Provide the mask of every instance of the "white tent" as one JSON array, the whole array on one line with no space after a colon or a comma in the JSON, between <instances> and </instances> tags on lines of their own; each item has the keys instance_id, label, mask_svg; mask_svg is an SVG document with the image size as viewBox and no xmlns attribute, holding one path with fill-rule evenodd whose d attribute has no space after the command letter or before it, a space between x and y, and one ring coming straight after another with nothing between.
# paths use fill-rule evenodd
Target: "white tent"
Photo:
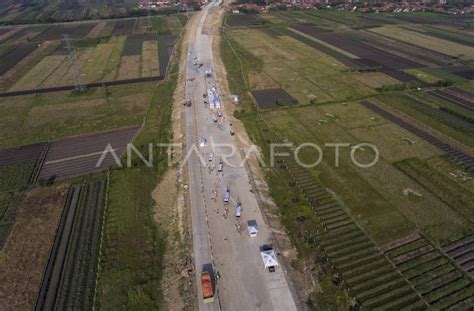
<instances>
[{"instance_id":1,"label":"white tent","mask_svg":"<svg viewBox=\"0 0 474 311\"><path fill-rule=\"evenodd\" d=\"M265 251L261 251L260 254L265 267L265 269L271 267L277 266L279 265L275 254L273 250L269 250Z\"/></svg>"}]
</instances>

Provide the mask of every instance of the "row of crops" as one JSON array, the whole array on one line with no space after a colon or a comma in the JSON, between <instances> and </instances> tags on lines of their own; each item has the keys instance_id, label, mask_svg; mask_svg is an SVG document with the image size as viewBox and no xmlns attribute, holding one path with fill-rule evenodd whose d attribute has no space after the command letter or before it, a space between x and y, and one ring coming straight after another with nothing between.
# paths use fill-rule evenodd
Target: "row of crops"
<instances>
[{"instance_id":1,"label":"row of crops","mask_svg":"<svg viewBox=\"0 0 474 311\"><path fill-rule=\"evenodd\" d=\"M474 279L474 235L470 235L453 242L443 246L443 249L450 258L455 262L467 273ZM474 298L470 300L474 302Z\"/></svg>"},{"instance_id":2,"label":"row of crops","mask_svg":"<svg viewBox=\"0 0 474 311\"><path fill-rule=\"evenodd\" d=\"M442 310L450 308L456 310L471 310L472 304L474 300L474 285L471 278L460 270L455 265L427 240L422 237L418 237L384 252L397 267L401 271L403 275L433 308L437 310Z\"/></svg>"},{"instance_id":3,"label":"row of crops","mask_svg":"<svg viewBox=\"0 0 474 311\"><path fill-rule=\"evenodd\" d=\"M80 309L89 310L93 308L96 282L102 223L105 207L106 178L101 177L87 181L82 184L75 184L70 187L66 203L45 273L36 308L41 309L71 309L75 310Z\"/></svg>"}]
</instances>

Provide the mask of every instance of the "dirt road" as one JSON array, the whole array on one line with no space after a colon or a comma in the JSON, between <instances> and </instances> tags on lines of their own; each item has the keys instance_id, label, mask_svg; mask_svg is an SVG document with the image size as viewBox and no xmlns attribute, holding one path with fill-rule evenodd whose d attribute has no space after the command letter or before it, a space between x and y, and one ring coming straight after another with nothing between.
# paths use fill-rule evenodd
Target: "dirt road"
<instances>
[{"instance_id":1,"label":"dirt road","mask_svg":"<svg viewBox=\"0 0 474 311\"><path fill-rule=\"evenodd\" d=\"M220 275L215 285L217 295L215 303L203 304L200 286L198 286L199 310L296 310L296 306L288 285L283 269L279 267L272 273L265 269L260 254L260 247L270 242L271 236L269 227L265 224L254 194L251 189L248 173L242 163L242 155L238 152L228 158L222 165L223 171L219 172L220 163L233 147L237 149L236 137L230 134L231 127L226 114L226 108L221 103L222 95L214 72L208 79L205 72L215 66L212 48L213 37L202 32L207 19L222 18L220 2L211 2L192 20L189 29L192 33L188 43L186 70L186 99L192 102L191 107L186 107L186 153L191 155L187 162L192 220L193 250L197 284L200 284L200 271L207 270ZM250 238L247 232L247 223L250 219L258 223L258 235ZM224 194L228 188L230 193L228 205L224 203ZM240 220L236 216L238 201L241 205ZM230 144L226 148L220 144Z\"/></svg>"}]
</instances>

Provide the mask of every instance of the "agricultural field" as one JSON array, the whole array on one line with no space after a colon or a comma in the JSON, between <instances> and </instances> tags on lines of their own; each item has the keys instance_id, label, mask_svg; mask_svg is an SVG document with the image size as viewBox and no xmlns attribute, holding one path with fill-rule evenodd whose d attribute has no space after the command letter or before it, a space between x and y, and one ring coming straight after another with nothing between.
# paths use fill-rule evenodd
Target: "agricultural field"
<instances>
[{"instance_id":1,"label":"agricultural field","mask_svg":"<svg viewBox=\"0 0 474 311\"><path fill-rule=\"evenodd\" d=\"M34 95L20 96L9 98L0 98L0 106L4 112L1 117L0 126L1 148L13 147L54 140L77 135L98 132L118 128L138 126L142 123L152 95L154 83L149 82L119 86L92 89L83 94L77 95L68 91Z\"/></svg>"},{"instance_id":2,"label":"agricultural field","mask_svg":"<svg viewBox=\"0 0 474 311\"><path fill-rule=\"evenodd\" d=\"M265 89L263 90L253 90L251 93L260 109L276 108L282 106L287 106L295 104L295 100L290 96L282 89Z\"/></svg>"},{"instance_id":3,"label":"agricultural field","mask_svg":"<svg viewBox=\"0 0 474 311\"><path fill-rule=\"evenodd\" d=\"M112 170L110 174L107 209L105 215L104 232L99 274L96 306L101 309L131 308L136 309L158 309L162 300L162 293L160 289L160 278L162 271L162 260L166 242L161 230L153 220L153 201L150 194L157 184L166 169L166 165L156 165L151 168L146 167L141 161L133 159L132 167L123 169ZM159 83L154 92L147 120L133 142L147 158L148 144L164 143L170 140L171 112L171 107L176 80L176 74L170 79ZM160 148L154 155L155 163L164 163L167 156ZM176 73L178 69L175 65L171 72Z\"/></svg>"},{"instance_id":4,"label":"agricultural field","mask_svg":"<svg viewBox=\"0 0 474 311\"><path fill-rule=\"evenodd\" d=\"M0 299L0 309L5 310L12 308L25 309L34 309L40 288L45 267L46 267L64 205L67 193L68 183L59 183L49 187L35 189L25 194L18 203L15 215L15 223L5 244L0 251L0 272L2 276L1 290L4 294Z\"/></svg>"},{"instance_id":5,"label":"agricultural field","mask_svg":"<svg viewBox=\"0 0 474 311\"><path fill-rule=\"evenodd\" d=\"M251 24L235 26L225 25L221 54L227 69L231 92L241 95L240 107L234 115L242 120L252 141L261 147L266 164L270 163L270 143L292 143L294 147L279 147L274 151L290 155L277 157L274 166L265 170L271 195L280 209L282 220L300 254L301 264L316 257L315 272L326 295L310 294L311 303L318 309L336 309L356 304L367 309L468 309L473 306L472 259L474 156L472 151L474 90L470 81L472 44L467 31L454 27L453 18L405 15L406 19L388 14L373 15L325 10L313 11L274 12L258 16L267 22L257 27ZM264 110L254 93L281 89L297 100L299 104ZM322 152L321 161L312 166L302 167L294 158L295 147L305 143L317 144ZM320 155L313 147L299 149L298 159L306 164L314 163ZM376 164L368 167L356 165L352 157L358 163L367 164L377 157ZM369 143L377 148L356 148L358 143ZM335 147L329 144L341 144L337 162ZM332 277L332 285L325 282L328 272ZM423 40L416 41L414 36L421 36Z\"/></svg>"},{"instance_id":6,"label":"agricultural field","mask_svg":"<svg viewBox=\"0 0 474 311\"><path fill-rule=\"evenodd\" d=\"M451 308L455 310L460 310L467 307L474 298L474 285L472 279L466 275L445 257L440 251L436 249L424 238L415 236L413 239L399 243L395 247L387 249L385 253L396 266L431 307L437 310Z\"/></svg>"},{"instance_id":7,"label":"agricultural field","mask_svg":"<svg viewBox=\"0 0 474 311\"><path fill-rule=\"evenodd\" d=\"M167 71L169 58L177 38L187 21L187 15L182 14L156 17L151 17L152 27L145 26L149 18L141 18L123 19L108 21L91 21L78 23L38 26L21 26L6 29L0 47L0 91L7 92L13 92L46 88L54 88L73 85L77 82L83 84L91 84L109 81L137 79L155 77L164 77ZM63 34L69 35L75 56L75 65L77 69L77 81L74 77L72 61Z\"/></svg>"},{"instance_id":8,"label":"agricultural field","mask_svg":"<svg viewBox=\"0 0 474 311\"><path fill-rule=\"evenodd\" d=\"M92 308L94 300L100 245L105 204L106 178L90 179L81 185L73 184L69 189L65 206L51 252L36 305L37 308L77 308L84 306Z\"/></svg>"},{"instance_id":9,"label":"agricultural field","mask_svg":"<svg viewBox=\"0 0 474 311\"><path fill-rule=\"evenodd\" d=\"M115 164L115 160L113 156L109 154L102 158L102 154L109 144L119 158L126 149L127 144L131 143L139 130L139 126L131 128L125 128L67 138L60 140L54 141L50 143L41 168L38 174L38 181L61 180L73 177L90 174L103 171Z\"/></svg>"},{"instance_id":10,"label":"agricultural field","mask_svg":"<svg viewBox=\"0 0 474 311\"><path fill-rule=\"evenodd\" d=\"M22 194L35 182L37 173L40 167L40 160L46 148L46 144L35 144L18 148L4 149L0 151L0 242L0 248L4 245L12 227L15 222L17 207L19 201Z\"/></svg>"},{"instance_id":11,"label":"agricultural field","mask_svg":"<svg viewBox=\"0 0 474 311\"><path fill-rule=\"evenodd\" d=\"M148 18L137 18L0 28L0 105L3 111L0 132L0 272L5 281L1 285L0 309L82 309L159 308L161 302L160 281L165 240L153 217L153 203L150 194L162 176L166 154L160 150L154 157L161 164L151 169L134 159L133 168L119 168L111 154L104 158L101 166L96 165L108 143L120 158L131 140L146 154L148 145L170 140L171 109L178 68L170 64L177 39L188 19L188 14L153 17L164 21L160 25L148 24ZM62 36L63 32L69 34L80 83L89 85L80 92L66 89L75 83L71 55ZM40 14L49 19L79 19L90 16L91 11L65 13L59 7L51 17L46 10ZM0 17L12 17L8 8ZM164 79L170 69L175 73L173 77ZM31 11L28 18L38 18Z\"/></svg>"},{"instance_id":12,"label":"agricultural field","mask_svg":"<svg viewBox=\"0 0 474 311\"><path fill-rule=\"evenodd\" d=\"M125 16L137 10L138 1L110 1L106 3L99 3L92 1L70 2L62 2L58 4L53 1L46 1L30 0L19 3L9 0L1 2L0 9L1 13L0 18L0 23L22 23L45 22L56 22L103 18L121 16Z\"/></svg>"}]
</instances>

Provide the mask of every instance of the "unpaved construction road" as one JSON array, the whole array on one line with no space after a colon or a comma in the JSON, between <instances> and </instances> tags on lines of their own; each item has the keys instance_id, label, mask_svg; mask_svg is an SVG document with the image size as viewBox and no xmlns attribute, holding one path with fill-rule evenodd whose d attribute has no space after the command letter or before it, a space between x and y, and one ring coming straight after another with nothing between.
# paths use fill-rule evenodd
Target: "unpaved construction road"
<instances>
[{"instance_id":1,"label":"unpaved construction road","mask_svg":"<svg viewBox=\"0 0 474 311\"><path fill-rule=\"evenodd\" d=\"M273 274L265 270L260 255L260 247L264 244L269 243L271 238L269 227L265 224L255 196L251 189L248 172L241 163L242 157L239 152L228 158L228 164L224 164L223 172L218 172L217 168L224 155L230 153L230 148L215 147L219 144L231 144L238 150L235 136L230 135L231 126L224 106L216 108L205 105L204 101L210 101L209 96L203 97L213 86L219 94L220 87L214 74L211 78L206 78L205 72L215 66L212 53L212 36L203 33L203 27L207 19L217 19L223 17L218 11L223 9L218 2L211 2L190 21L189 29L192 33L187 46L186 77L185 98L192 101L192 107L185 107L186 125L186 152L191 154L187 163L189 182L189 190L192 218L193 249L199 305L199 310L296 310L295 303L286 279L284 270L279 266ZM203 269L217 272L221 275L216 284L216 302L203 304L200 283L200 274ZM256 220L259 229L257 237L249 237L246 224L248 220ZM235 208L238 201L243 205L240 221L235 218ZM223 199L226 188L230 189L230 203L225 205ZM207 140L206 146L200 146L199 141L203 138ZM208 157L212 151L212 160Z\"/></svg>"}]
</instances>

